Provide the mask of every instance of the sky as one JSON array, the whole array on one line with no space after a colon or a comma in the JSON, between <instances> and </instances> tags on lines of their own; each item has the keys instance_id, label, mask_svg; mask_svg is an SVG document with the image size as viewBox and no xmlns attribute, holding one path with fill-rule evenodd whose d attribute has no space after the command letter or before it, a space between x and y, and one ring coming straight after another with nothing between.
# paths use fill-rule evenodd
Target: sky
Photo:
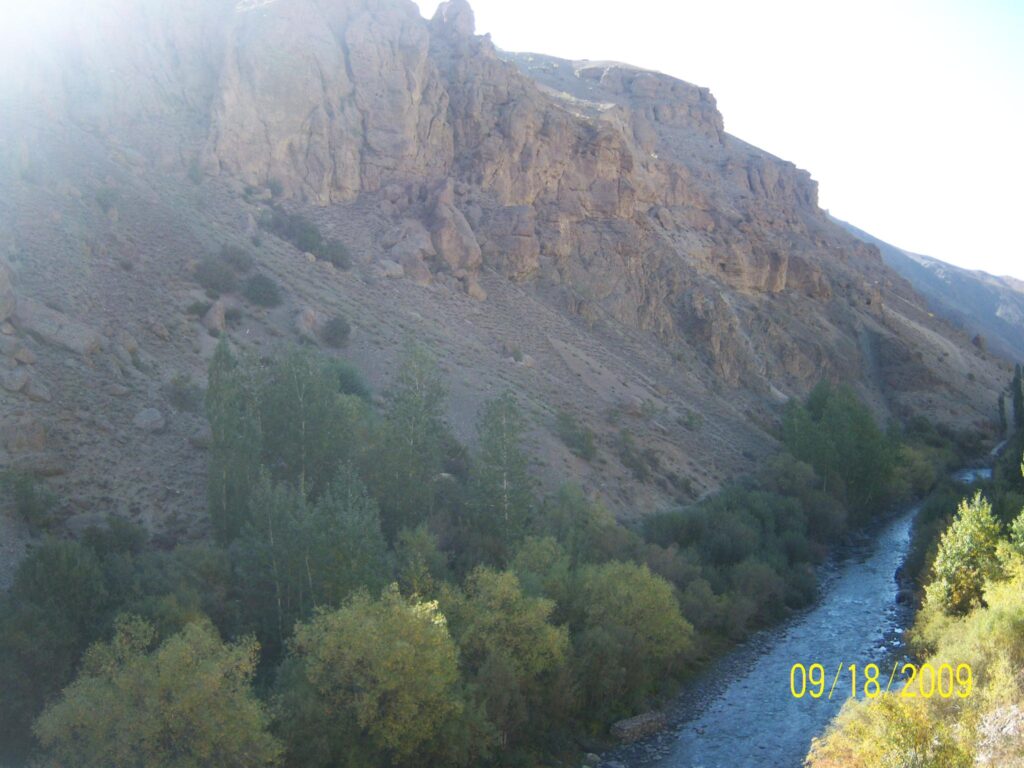
<instances>
[{"instance_id":1,"label":"sky","mask_svg":"<svg viewBox=\"0 0 1024 768\"><path fill-rule=\"evenodd\" d=\"M489 33L498 47L575 59L616 60L653 69L711 89L723 114L727 132L804 168L818 181L821 207L896 246L966 267L1024 278L1024 0L630 0L624 3L585 0L472 0L479 34ZM432 17L437 0L418 0L423 15Z\"/></svg>"}]
</instances>

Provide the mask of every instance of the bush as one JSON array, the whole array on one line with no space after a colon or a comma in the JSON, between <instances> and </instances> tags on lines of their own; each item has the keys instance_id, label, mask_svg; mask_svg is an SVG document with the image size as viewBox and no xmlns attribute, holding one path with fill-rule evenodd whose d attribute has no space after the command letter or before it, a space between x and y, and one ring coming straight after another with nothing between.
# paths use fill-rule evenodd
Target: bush
<instances>
[{"instance_id":1,"label":"bush","mask_svg":"<svg viewBox=\"0 0 1024 768\"><path fill-rule=\"evenodd\" d=\"M178 374L165 385L165 393L171 405L177 410L195 413L199 411L203 402L204 394L203 390L186 375Z\"/></svg>"},{"instance_id":2,"label":"bush","mask_svg":"<svg viewBox=\"0 0 1024 768\"><path fill-rule=\"evenodd\" d=\"M273 307L279 305L282 300L280 288L271 278L261 274L256 274L247 280L243 290L245 297L254 304L265 307Z\"/></svg>"},{"instance_id":3,"label":"bush","mask_svg":"<svg viewBox=\"0 0 1024 768\"><path fill-rule=\"evenodd\" d=\"M572 414L561 410L557 415L556 432L565 445L577 456L587 461L591 461L596 455L595 436L594 432L580 423Z\"/></svg>"},{"instance_id":4,"label":"bush","mask_svg":"<svg viewBox=\"0 0 1024 768\"><path fill-rule=\"evenodd\" d=\"M303 252L313 253L317 258L325 260L341 269L349 269L351 265L351 258L346 246L336 239L325 239L316 224L298 214L290 213L275 207L261 217L260 226L290 243Z\"/></svg>"},{"instance_id":5,"label":"bush","mask_svg":"<svg viewBox=\"0 0 1024 768\"><path fill-rule=\"evenodd\" d=\"M251 270L253 263L253 259L250 253L245 249L236 245L224 244L221 249L220 254L221 261L223 261L238 273L246 273Z\"/></svg>"},{"instance_id":6,"label":"bush","mask_svg":"<svg viewBox=\"0 0 1024 768\"><path fill-rule=\"evenodd\" d=\"M314 252L317 257L326 260L339 269L346 270L350 269L352 264L350 254L346 246L340 241L333 239L328 239L323 244L319 250Z\"/></svg>"},{"instance_id":7,"label":"bush","mask_svg":"<svg viewBox=\"0 0 1024 768\"><path fill-rule=\"evenodd\" d=\"M53 509L57 502L57 497L46 489L40 487L32 475L20 472L10 472L4 474L0 482L13 498L16 512L32 529L46 529L53 521Z\"/></svg>"},{"instance_id":8,"label":"bush","mask_svg":"<svg viewBox=\"0 0 1024 768\"><path fill-rule=\"evenodd\" d=\"M186 309L186 313L201 318L203 318L212 305L209 301L197 301L191 303Z\"/></svg>"},{"instance_id":9,"label":"bush","mask_svg":"<svg viewBox=\"0 0 1024 768\"><path fill-rule=\"evenodd\" d=\"M116 204L119 200L120 194L117 189L110 187L104 187L97 191L96 196L96 200L101 209L104 213L108 213Z\"/></svg>"},{"instance_id":10,"label":"bush","mask_svg":"<svg viewBox=\"0 0 1024 768\"><path fill-rule=\"evenodd\" d=\"M236 275L229 265L219 258L213 257L204 257L196 266L194 273L195 281L210 295L214 297L233 291L237 284Z\"/></svg>"},{"instance_id":11,"label":"bush","mask_svg":"<svg viewBox=\"0 0 1024 768\"><path fill-rule=\"evenodd\" d=\"M275 198L280 197L283 193L283 185L281 181L275 178L270 178L267 183L267 187L271 194Z\"/></svg>"},{"instance_id":12,"label":"bush","mask_svg":"<svg viewBox=\"0 0 1024 768\"><path fill-rule=\"evenodd\" d=\"M344 346L348 341L351 331L351 327L347 320L342 316L338 315L330 319L324 326L321 332L321 335L325 343L334 348L338 348Z\"/></svg>"}]
</instances>

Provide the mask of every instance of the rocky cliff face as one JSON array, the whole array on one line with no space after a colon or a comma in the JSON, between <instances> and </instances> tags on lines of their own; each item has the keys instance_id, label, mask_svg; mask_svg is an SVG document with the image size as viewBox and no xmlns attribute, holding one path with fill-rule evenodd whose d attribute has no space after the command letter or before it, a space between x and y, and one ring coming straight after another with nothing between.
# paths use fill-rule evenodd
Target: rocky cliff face
<instances>
[{"instance_id":1,"label":"rocky cliff face","mask_svg":"<svg viewBox=\"0 0 1024 768\"><path fill-rule=\"evenodd\" d=\"M240 343L270 342L336 310L357 320L351 355L382 381L401 335L413 331L443 351L457 380L455 426L469 427L475 406L502 381L546 409L570 407L613 442L610 412L632 414L638 438L662 454L673 476L692 475L697 491L714 486L771 444L766 431L784 398L804 393L823 376L851 383L887 417L923 412L966 426L992 420L1004 367L929 314L909 285L883 265L878 250L841 230L818 209L816 185L807 173L728 134L711 92L665 75L611 62L575 62L496 50L488 38L475 35L472 9L462 0L446 2L426 21L409 0L87 0L52 29L44 47L5 55L0 107L9 118L0 129L0 244L12 260L16 293L87 327L100 327L106 340L79 366L61 412L74 423L89 392L127 389L103 407L138 409L161 402L160 377L184 369L199 378L212 344L206 328L182 310L197 301L187 275L195 258L227 241L252 240L265 189L351 246L357 269L345 275L269 236L254 250L261 268L272 271L289 292L284 309L252 313ZM577 475L621 509L652 501L650 494L572 461L549 438L543 418L537 451L559 454L558 472ZM42 349L41 365L56 390L66 365ZM704 413L714 439L678 427L694 411ZM511 350L527 353L533 367L504 371ZM52 429L73 453L80 427ZM179 466L201 473L202 460L184 453ZM14 303L0 269L0 309ZM183 436L172 418L156 442ZM52 348L43 336L19 326L15 331ZM125 437L124 456L145 456Z\"/></svg>"}]
</instances>

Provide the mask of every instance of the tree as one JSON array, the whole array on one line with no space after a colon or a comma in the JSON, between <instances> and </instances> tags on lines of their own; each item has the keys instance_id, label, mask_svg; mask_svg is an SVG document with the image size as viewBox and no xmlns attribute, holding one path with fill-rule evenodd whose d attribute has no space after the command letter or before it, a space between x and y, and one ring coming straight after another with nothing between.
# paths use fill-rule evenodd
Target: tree
<instances>
[{"instance_id":1,"label":"tree","mask_svg":"<svg viewBox=\"0 0 1024 768\"><path fill-rule=\"evenodd\" d=\"M262 431L255 382L250 374L250 366L242 364L231 352L226 340L222 336L210 364L206 400L206 412L211 428L210 461L208 475L208 508L215 536L221 544L230 542L240 533L248 518L249 495L259 475L262 443Z\"/></svg>"},{"instance_id":2,"label":"tree","mask_svg":"<svg viewBox=\"0 0 1024 768\"><path fill-rule=\"evenodd\" d=\"M308 502L298 490L285 483L274 483L264 475L252 493L250 522L234 550L244 602L250 622L274 653L281 648L296 621L307 618L318 606L339 606L349 594L360 588L380 589L386 583L387 554L376 506L352 469L346 467L315 503Z\"/></svg>"},{"instance_id":3,"label":"tree","mask_svg":"<svg viewBox=\"0 0 1024 768\"><path fill-rule=\"evenodd\" d=\"M408 346L391 393L391 403L384 426L374 447L364 457L360 472L380 506L383 531L388 541L393 542L401 528L415 528L433 513L438 483L442 474L447 431L444 422L444 410L447 393L435 360L419 346Z\"/></svg>"},{"instance_id":4,"label":"tree","mask_svg":"<svg viewBox=\"0 0 1024 768\"><path fill-rule=\"evenodd\" d=\"M430 598L436 596L439 586L445 581L448 574L448 556L440 550L436 537L423 524L414 529L404 529L400 531L394 548L395 570L396 577L401 593L409 597Z\"/></svg>"},{"instance_id":5,"label":"tree","mask_svg":"<svg viewBox=\"0 0 1024 768\"><path fill-rule=\"evenodd\" d=\"M524 596L515 574L479 567L470 574L465 583L465 593L452 597L449 612L452 630L460 646L463 663L471 675L489 718L498 730L500 744L505 747L532 731L542 731L551 723L536 722L536 728L527 728L532 716L542 712L551 684L566 661L569 642L567 628L551 625L550 619L555 604L549 599Z\"/></svg>"},{"instance_id":6,"label":"tree","mask_svg":"<svg viewBox=\"0 0 1024 768\"><path fill-rule=\"evenodd\" d=\"M1015 429L1019 430L1024 429L1024 375L1022 375L1022 366L1018 363L1015 367L1014 375L1011 386L1011 394L1014 412L1014 421Z\"/></svg>"},{"instance_id":7,"label":"tree","mask_svg":"<svg viewBox=\"0 0 1024 768\"><path fill-rule=\"evenodd\" d=\"M504 565L517 544L526 534L535 502L527 456L521 448L525 422L513 395L508 392L486 404L478 427L479 451L473 468L468 543L470 550L477 555L474 560Z\"/></svg>"},{"instance_id":8,"label":"tree","mask_svg":"<svg viewBox=\"0 0 1024 768\"><path fill-rule=\"evenodd\" d=\"M926 589L927 602L939 605L946 614L962 615L983 604L983 593L986 580L993 578L1000 572L997 551L1000 536L1000 526L989 503L978 491L971 500L964 499L960 504L953 522L942 535L933 566L933 579Z\"/></svg>"},{"instance_id":9,"label":"tree","mask_svg":"<svg viewBox=\"0 0 1024 768\"><path fill-rule=\"evenodd\" d=\"M691 625L682 618L670 585L663 579L652 574L647 567L624 562L605 563L582 568L574 620L576 652L579 660L579 674L587 711L604 719L627 711L635 706L677 667L679 661L692 647L693 631Z\"/></svg>"},{"instance_id":10,"label":"tree","mask_svg":"<svg viewBox=\"0 0 1024 768\"><path fill-rule=\"evenodd\" d=\"M1008 426L1008 421L1006 407L1005 392L1000 392L998 398L998 408L1000 428L1000 434L1005 436L1007 434Z\"/></svg>"},{"instance_id":11,"label":"tree","mask_svg":"<svg viewBox=\"0 0 1024 768\"><path fill-rule=\"evenodd\" d=\"M293 663L281 694L282 729L287 733L305 733L309 741L301 745L302 765L362 766L388 764L398 766L433 764L429 756L444 753L452 724L462 717L465 705L460 688L457 648L436 603L405 599L392 587L376 600L361 592L339 609L317 613L311 621L297 625L291 648Z\"/></svg>"},{"instance_id":12,"label":"tree","mask_svg":"<svg viewBox=\"0 0 1024 768\"><path fill-rule=\"evenodd\" d=\"M315 501L337 474L339 466L356 458L358 426L364 406L360 399L340 394L337 374L331 365L307 349L293 348L272 359L259 373L259 403L262 428L262 462L274 479L291 483L307 498Z\"/></svg>"},{"instance_id":13,"label":"tree","mask_svg":"<svg viewBox=\"0 0 1024 768\"><path fill-rule=\"evenodd\" d=\"M258 657L258 646L252 639L226 646L209 624L191 624L150 653L156 635L151 625L140 619L124 615L118 619L113 641L93 646L84 659L80 675L36 722L34 730L46 753L48 765L105 768L185 768L198 765L233 766L237 768L279 765L282 748L267 731L268 716L250 688Z\"/></svg>"}]
</instances>

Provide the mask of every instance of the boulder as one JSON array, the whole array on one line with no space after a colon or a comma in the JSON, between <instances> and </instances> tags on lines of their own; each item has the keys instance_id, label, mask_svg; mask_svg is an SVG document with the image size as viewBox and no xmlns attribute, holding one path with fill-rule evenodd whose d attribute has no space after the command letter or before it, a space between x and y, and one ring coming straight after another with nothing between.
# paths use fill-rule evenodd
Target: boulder
<instances>
[{"instance_id":1,"label":"boulder","mask_svg":"<svg viewBox=\"0 0 1024 768\"><path fill-rule=\"evenodd\" d=\"M403 266L389 259L382 259L379 263L379 267L384 277L395 279L405 277L405 271Z\"/></svg>"},{"instance_id":2,"label":"boulder","mask_svg":"<svg viewBox=\"0 0 1024 768\"><path fill-rule=\"evenodd\" d=\"M430 219L430 231L433 248L451 271L464 270L474 271L478 270L482 260L480 247L472 229L462 212L455 206L453 181L448 179L435 190L433 207Z\"/></svg>"},{"instance_id":3,"label":"boulder","mask_svg":"<svg viewBox=\"0 0 1024 768\"><path fill-rule=\"evenodd\" d=\"M224 332L226 325L226 308L224 300L219 297L210 307L204 315L201 322L206 329L212 333L218 335Z\"/></svg>"},{"instance_id":4,"label":"boulder","mask_svg":"<svg viewBox=\"0 0 1024 768\"><path fill-rule=\"evenodd\" d=\"M92 328L68 317L62 313L39 302L22 296L18 300L12 319L21 330L36 337L45 343L63 348L81 355L90 355L106 346L106 339L98 332Z\"/></svg>"},{"instance_id":5,"label":"boulder","mask_svg":"<svg viewBox=\"0 0 1024 768\"><path fill-rule=\"evenodd\" d=\"M146 408L136 414L133 420L133 425L138 429L149 432L161 432L165 427L166 423L163 415L157 408Z\"/></svg>"},{"instance_id":6,"label":"boulder","mask_svg":"<svg viewBox=\"0 0 1024 768\"><path fill-rule=\"evenodd\" d=\"M30 376L27 368L23 366L19 366L13 369L0 371L0 387L10 392L20 392L29 384Z\"/></svg>"},{"instance_id":7,"label":"boulder","mask_svg":"<svg viewBox=\"0 0 1024 768\"><path fill-rule=\"evenodd\" d=\"M661 712L648 712L634 717L618 721L611 726L610 734L620 741L627 743L633 742L658 732L666 727L666 717Z\"/></svg>"},{"instance_id":8,"label":"boulder","mask_svg":"<svg viewBox=\"0 0 1024 768\"><path fill-rule=\"evenodd\" d=\"M48 388L41 382L35 378L31 378L23 391L27 395L30 400L38 402L51 402L52 396Z\"/></svg>"},{"instance_id":9,"label":"boulder","mask_svg":"<svg viewBox=\"0 0 1024 768\"><path fill-rule=\"evenodd\" d=\"M316 339L317 331L321 324L319 315L316 310L310 307L305 307L298 312L295 318L295 325L296 331L302 336L314 340Z\"/></svg>"}]
</instances>

